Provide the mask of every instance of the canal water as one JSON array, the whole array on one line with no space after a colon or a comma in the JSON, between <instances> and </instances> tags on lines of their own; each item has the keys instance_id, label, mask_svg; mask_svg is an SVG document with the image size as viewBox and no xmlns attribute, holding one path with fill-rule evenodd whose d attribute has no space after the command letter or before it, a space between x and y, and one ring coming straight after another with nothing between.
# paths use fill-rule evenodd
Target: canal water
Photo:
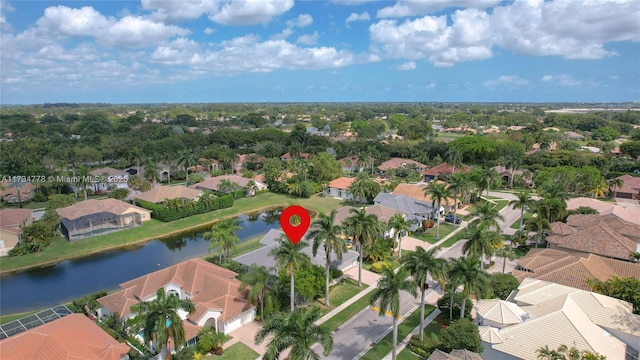
<instances>
[{"instance_id":1,"label":"canal water","mask_svg":"<svg viewBox=\"0 0 640 360\"><path fill-rule=\"evenodd\" d=\"M202 239L202 230L187 233L174 237L161 240L154 240L135 246L113 250L73 260L66 261L53 265L4 275L0 276L0 314L9 314L51 307L93 293L103 290L111 291L117 289L119 284L157 270L165 268L191 258L204 256L208 253L209 241ZM266 233L271 229L279 228L279 211L268 211L249 215L242 215L238 217L242 229L237 232L242 242Z\"/></svg>"}]
</instances>

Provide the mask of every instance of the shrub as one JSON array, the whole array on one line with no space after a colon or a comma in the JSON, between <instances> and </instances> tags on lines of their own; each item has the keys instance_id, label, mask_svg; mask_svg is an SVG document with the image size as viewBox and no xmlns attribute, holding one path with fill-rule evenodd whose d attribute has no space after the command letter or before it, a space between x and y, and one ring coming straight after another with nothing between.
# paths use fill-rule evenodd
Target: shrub
<instances>
[{"instance_id":1,"label":"shrub","mask_svg":"<svg viewBox=\"0 0 640 360\"><path fill-rule=\"evenodd\" d=\"M168 222L180 219L186 217L203 213L220 209L232 207L234 200L231 195L220 196L209 201L203 201L189 202L181 206L175 207L169 207L165 204L161 205L138 199L135 201L136 205L151 211L152 212L151 217L164 222Z\"/></svg>"},{"instance_id":2,"label":"shrub","mask_svg":"<svg viewBox=\"0 0 640 360\"><path fill-rule=\"evenodd\" d=\"M450 298L450 291L446 291L443 295L437 302L437 306L440 310L445 323L448 323L452 320L449 318ZM462 293L455 292L454 296L453 307L453 320L458 319L460 314L460 309L462 302ZM473 305L470 299L466 297L465 313L465 317L470 318L471 312Z\"/></svg>"},{"instance_id":3,"label":"shrub","mask_svg":"<svg viewBox=\"0 0 640 360\"><path fill-rule=\"evenodd\" d=\"M383 268L386 267L391 267L390 263L386 261L380 261L373 263L371 267L371 271L380 274L378 273L382 273Z\"/></svg>"},{"instance_id":4,"label":"shrub","mask_svg":"<svg viewBox=\"0 0 640 360\"><path fill-rule=\"evenodd\" d=\"M486 298L493 298L506 299L512 291L518 288L519 284L518 280L514 276L510 274L495 273L490 275L489 282L488 292L481 297Z\"/></svg>"},{"instance_id":5,"label":"shrub","mask_svg":"<svg viewBox=\"0 0 640 360\"><path fill-rule=\"evenodd\" d=\"M441 344L437 347L446 352L456 349L466 349L474 352L481 353L483 350L482 341L479 334L477 325L473 323L470 319L464 318L452 322L448 328L444 329L440 335Z\"/></svg>"},{"instance_id":6,"label":"shrub","mask_svg":"<svg viewBox=\"0 0 640 360\"><path fill-rule=\"evenodd\" d=\"M339 278L343 275L343 271L334 268L330 268L330 277L333 279Z\"/></svg>"}]
</instances>

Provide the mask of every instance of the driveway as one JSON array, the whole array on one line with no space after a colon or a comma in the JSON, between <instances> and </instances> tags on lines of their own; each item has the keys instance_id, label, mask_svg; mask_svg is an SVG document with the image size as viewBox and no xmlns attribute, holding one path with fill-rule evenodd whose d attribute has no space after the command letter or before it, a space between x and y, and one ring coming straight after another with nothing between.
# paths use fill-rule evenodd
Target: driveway
<instances>
[{"instance_id":1,"label":"driveway","mask_svg":"<svg viewBox=\"0 0 640 360\"><path fill-rule=\"evenodd\" d=\"M369 285L377 283L381 276L381 275L375 273L362 268L362 280L363 284ZM350 278L356 281L358 280L358 266L352 266L343 272L343 277Z\"/></svg>"}]
</instances>

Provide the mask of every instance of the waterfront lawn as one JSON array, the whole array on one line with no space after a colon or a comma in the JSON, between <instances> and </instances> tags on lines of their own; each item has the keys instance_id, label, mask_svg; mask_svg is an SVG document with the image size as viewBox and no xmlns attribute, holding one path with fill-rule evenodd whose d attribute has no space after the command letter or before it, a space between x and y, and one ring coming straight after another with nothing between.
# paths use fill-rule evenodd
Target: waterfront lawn
<instances>
[{"instance_id":1,"label":"waterfront lawn","mask_svg":"<svg viewBox=\"0 0 640 360\"><path fill-rule=\"evenodd\" d=\"M153 219L146 222L140 227L113 233L88 238L71 243L62 237L56 237L50 246L46 247L40 254L31 254L15 257L4 257L0 263L0 272L10 271L60 262L66 260L125 246L131 246L151 240L178 235L188 230L206 229L214 223L225 217L237 216L241 214L263 210L274 207L285 207L291 205L300 205L315 212L327 212L342 206L342 201L329 197L313 196L308 199L303 199L286 195L270 193L265 193L254 197L244 198L235 200L234 207L196 215L166 223Z\"/></svg>"},{"instance_id":2,"label":"waterfront lawn","mask_svg":"<svg viewBox=\"0 0 640 360\"><path fill-rule=\"evenodd\" d=\"M371 291L355 302L341 311L337 314L332 317L323 324L328 327L330 331L335 331L343 324L361 311L369 306L370 299L375 291Z\"/></svg>"},{"instance_id":3,"label":"waterfront lawn","mask_svg":"<svg viewBox=\"0 0 640 360\"><path fill-rule=\"evenodd\" d=\"M323 304L325 304L324 297L319 299L315 301L315 305L316 305L320 308L323 315L334 309L342 304L349 299L353 297L362 291L365 287L357 287L357 281L351 279L345 278L338 283L334 285L330 286L330 299L331 307L327 307Z\"/></svg>"},{"instance_id":4,"label":"waterfront lawn","mask_svg":"<svg viewBox=\"0 0 640 360\"><path fill-rule=\"evenodd\" d=\"M365 360L376 360L383 359L392 349L392 339L393 335L391 331L378 343L367 352L362 358ZM419 309L416 309L413 313L398 325L398 340L399 342L411 333L411 331L419 325L420 313ZM425 305L425 317L429 315L435 308L433 306Z\"/></svg>"},{"instance_id":5,"label":"waterfront lawn","mask_svg":"<svg viewBox=\"0 0 640 360\"><path fill-rule=\"evenodd\" d=\"M209 355L206 357L209 359L225 360L238 359L255 359L260 355L243 343L239 342L224 350L223 355L219 356Z\"/></svg>"}]
</instances>

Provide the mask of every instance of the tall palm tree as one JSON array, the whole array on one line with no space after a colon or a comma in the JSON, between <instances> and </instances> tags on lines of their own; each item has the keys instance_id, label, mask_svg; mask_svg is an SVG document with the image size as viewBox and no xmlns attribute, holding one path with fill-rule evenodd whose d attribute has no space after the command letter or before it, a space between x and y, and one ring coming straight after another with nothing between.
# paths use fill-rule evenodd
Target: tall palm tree
<instances>
[{"instance_id":1,"label":"tall palm tree","mask_svg":"<svg viewBox=\"0 0 640 360\"><path fill-rule=\"evenodd\" d=\"M197 155L195 153L188 150L183 150L178 153L177 166L182 165L184 166L187 184L189 183L189 168L197 165L199 160Z\"/></svg>"},{"instance_id":2,"label":"tall palm tree","mask_svg":"<svg viewBox=\"0 0 640 360\"><path fill-rule=\"evenodd\" d=\"M538 243L543 241L544 239L543 233L545 229L550 229L550 224L548 220L539 213L538 213L527 220L525 224L525 228L530 231L537 232L537 237L535 241L535 247L537 248Z\"/></svg>"},{"instance_id":3,"label":"tall palm tree","mask_svg":"<svg viewBox=\"0 0 640 360\"><path fill-rule=\"evenodd\" d=\"M361 287L362 285L361 279L364 248L367 247L371 247L376 238L380 237L382 233L382 227L378 218L378 217L372 214L367 214L365 208L359 209L350 209L351 216L346 219L344 223L347 230L353 237L352 239L354 243L358 244L359 250L359 257L358 286Z\"/></svg>"},{"instance_id":4,"label":"tall palm tree","mask_svg":"<svg viewBox=\"0 0 640 360\"><path fill-rule=\"evenodd\" d=\"M518 156L512 155L510 155L505 158L505 165L507 169L508 169L510 173L509 180L509 188L513 189L513 183L516 171L518 171L522 163L522 158Z\"/></svg>"},{"instance_id":5,"label":"tall palm tree","mask_svg":"<svg viewBox=\"0 0 640 360\"><path fill-rule=\"evenodd\" d=\"M499 212L498 207L494 204L488 201L483 201L473 209L469 212L472 216L478 218L472 223L486 225L491 228L499 230L499 224L497 219L503 221L506 219Z\"/></svg>"},{"instance_id":6,"label":"tall palm tree","mask_svg":"<svg viewBox=\"0 0 640 360\"><path fill-rule=\"evenodd\" d=\"M266 314L274 310L277 305L276 291L278 287L276 278L270 275L268 269L264 266L259 266L253 263L249 268L247 272L240 277L241 282L240 290L244 291L248 289L247 300L253 303L258 303L260 307L260 314L263 321L266 319Z\"/></svg>"},{"instance_id":7,"label":"tall palm tree","mask_svg":"<svg viewBox=\"0 0 640 360\"><path fill-rule=\"evenodd\" d=\"M421 247L417 247L415 252L411 253L402 260L403 265L410 273L421 292L420 313L420 341L423 341L424 317L425 296L426 291L429 287L427 281L430 276L437 279L442 279L446 264L446 260L438 258L436 256L440 249L439 247L432 248L427 251Z\"/></svg>"},{"instance_id":8,"label":"tall palm tree","mask_svg":"<svg viewBox=\"0 0 640 360\"><path fill-rule=\"evenodd\" d=\"M495 251L496 256L504 258L503 259L503 263L502 272L504 275L506 268L506 261L507 259L512 260L516 259L516 254L513 247L510 245L505 245Z\"/></svg>"},{"instance_id":9,"label":"tall palm tree","mask_svg":"<svg viewBox=\"0 0 640 360\"><path fill-rule=\"evenodd\" d=\"M623 185L624 187L624 182L621 178L617 177L619 178L613 178L608 181L609 190L613 192L613 197L616 198L618 189L620 189Z\"/></svg>"},{"instance_id":10,"label":"tall palm tree","mask_svg":"<svg viewBox=\"0 0 640 360\"><path fill-rule=\"evenodd\" d=\"M489 191L492 183L496 182L499 178L499 174L493 169L489 168L483 168L481 171L479 179L480 183L478 184L481 188L480 189L480 194L485 188L487 191L487 196L489 196Z\"/></svg>"},{"instance_id":11,"label":"tall palm tree","mask_svg":"<svg viewBox=\"0 0 640 360\"><path fill-rule=\"evenodd\" d=\"M156 347L161 349L160 354L164 352L167 354L167 358L170 358L170 350L168 347L169 339L173 340L173 346L177 349L185 343L185 333L183 323L177 311L183 310L191 314L196 308L190 300L182 299L176 296L166 294L164 288L157 289L156 299L149 301L142 301L131 306L131 311L137 314L132 322L142 329L145 342L155 341Z\"/></svg>"},{"instance_id":12,"label":"tall palm tree","mask_svg":"<svg viewBox=\"0 0 640 360\"><path fill-rule=\"evenodd\" d=\"M592 194L592 198L596 198L600 197L605 196L608 189L609 189L609 185L607 183L604 179L605 178L598 179L591 187Z\"/></svg>"},{"instance_id":13,"label":"tall palm tree","mask_svg":"<svg viewBox=\"0 0 640 360\"><path fill-rule=\"evenodd\" d=\"M330 307L329 290L329 279L332 253L335 253L337 259L341 261L343 255L347 250L346 242L342 236L342 230L341 226L335 224L336 209L334 209L327 215L324 213L320 213L317 219L312 223L310 232L308 238L312 240L312 251L315 258L318 248L322 244L326 254L325 277L325 305Z\"/></svg>"},{"instance_id":14,"label":"tall palm tree","mask_svg":"<svg viewBox=\"0 0 640 360\"><path fill-rule=\"evenodd\" d=\"M231 250L240 240L236 232L241 229L237 218L226 218L212 225L211 230L203 234L203 238L208 239L211 243L208 249L216 248L220 248L220 260L222 263L223 253L226 263L229 259Z\"/></svg>"},{"instance_id":15,"label":"tall palm tree","mask_svg":"<svg viewBox=\"0 0 640 360\"><path fill-rule=\"evenodd\" d=\"M398 248L399 246L398 254L398 258L401 259L402 253L402 248L401 244L402 238L402 233L406 232L408 235L411 229L412 222L405 218L404 214L398 213L392 216L387 224L387 228L394 231L394 236L397 236L398 240Z\"/></svg>"},{"instance_id":16,"label":"tall palm tree","mask_svg":"<svg viewBox=\"0 0 640 360\"><path fill-rule=\"evenodd\" d=\"M523 230L524 212L525 208L531 208L535 203L531 196L531 193L528 191L522 191L517 194L517 199L510 201L509 206L511 206L515 209L519 209L521 210L519 230Z\"/></svg>"},{"instance_id":17,"label":"tall palm tree","mask_svg":"<svg viewBox=\"0 0 640 360\"><path fill-rule=\"evenodd\" d=\"M380 185L368 176L367 172L361 172L356 175L355 181L347 188L352 194L355 200L359 198L361 203L366 203L368 199L376 195L380 190Z\"/></svg>"},{"instance_id":18,"label":"tall palm tree","mask_svg":"<svg viewBox=\"0 0 640 360\"><path fill-rule=\"evenodd\" d=\"M272 335L274 336L267 346L263 359L268 360L275 360L279 358L281 353L290 347L290 352L289 359L304 360L314 360L319 359L319 355L313 351L312 347L315 343L319 343L323 347L323 355L328 356L333 349L333 340L330 329L323 325L315 325L315 322L323 315L317 306L311 306L304 309L296 309L290 313L278 313L267 320L262 328L258 332L255 337L255 343L258 344L264 341L267 336Z\"/></svg>"},{"instance_id":19,"label":"tall palm tree","mask_svg":"<svg viewBox=\"0 0 640 360\"><path fill-rule=\"evenodd\" d=\"M495 249L501 247L503 243L503 239L498 232L492 230L485 224L473 224L469 229L470 233L469 239L463 244L463 253L464 253L470 256L480 257L481 261L481 269L484 269L484 262L483 260L485 256L490 257L493 253Z\"/></svg>"},{"instance_id":20,"label":"tall palm tree","mask_svg":"<svg viewBox=\"0 0 640 360\"><path fill-rule=\"evenodd\" d=\"M457 217L458 201L458 195L464 194L469 188L470 184L467 178L464 173L458 173L452 175L449 179L448 183L447 188L453 195L454 203L454 219L458 218ZM456 223L454 220L453 224L455 225Z\"/></svg>"},{"instance_id":21,"label":"tall palm tree","mask_svg":"<svg viewBox=\"0 0 640 360\"><path fill-rule=\"evenodd\" d=\"M463 159L462 153L459 150L451 148L447 151L445 158L445 161L450 165L452 166L452 170L451 175L455 175L455 168L461 164Z\"/></svg>"},{"instance_id":22,"label":"tall palm tree","mask_svg":"<svg viewBox=\"0 0 640 360\"><path fill-rule=\"evenodd\" d=\"M489 275L482 270L480 257L475 256L469 257L461 257L454 260L452 269L451 270L452 274L451 277L456 280L454 282L463 286L463 298L461 307L460 318L463 318L466 310L466 300L471 293L478 295L488 287Z\"/></svg>"},{"instance_id":23,"label":"tall palm tree","mask_svg":"<svg viewBox=\"0 0 640 360\"><path fill-rule=\"evenodd\" d=\"M448 201L451 196L451 192L447 189L445 184L440 184L436 182L431 182L425 190L425 195L429 195L432 200L433 215L436 219L436 239L439 238L439 233L440 215L439 210L441 206L442 201Z\"/></svg>"},{"instance_id":24,"label":"tall palm tree","mask_svg":"<svg viewBox=\"0 0 640 360\"><path fill-rule=\"evenodd\" d=\"M140 163L145 157L145 155L143 151L137 146L136 146L131 150L130 155L131 160L135 161L136 165L136 175L141 176L140 171Z\"/></svg>"},{"instance_id":25,"label":"tall palm tree","mask_svg":"<svg viewBox=\"0 0 640 360\"><path fill-rule=\"evenodd\" d=\"M293 314L295 307L295 283L294 274L296 269L300 267L303 263L310 261L309 257L301 251L309 244L303 240L295 244L288 239L284 234L277 240L279 245L270 251L269 255L274 257L278 268L285 271L286 275L290 276L290 310Z\"/></svg>"},{"instance_id":26,"label":"tall palm tree","mask_svg":"<svg viewBox=\"0 0 640 360\"><path fill-rule=\"evenodd\" d=\"M397 321L400 314L400 290L408 291L413 297L417 296L417 290L416 283L412 280L408 279L409 274L409 270L403 267L399 268L397 274L391 267L383 267L382 276L378 283L378 287L370 299L370 304L373 306L379 302L379 315L384 317L387 311L391 312L393 320L392 360L396 360L397 332Z\"/></svg>"},{"instance_id":27,"label":"tall palm tree","mask_svg":"<svg viewBox=\"0 0 640 360\"><path fill-rule=\"evenodd\" d=\"M89 170L85 165L81 165L78 169L75 175L79 180L77 183L82 189L83 187L84 196L84 200L87 200L88 196L87 192L87 188L90 184L89 174ZM20 194L20 190L19 188L17 192L19 196Z\"/></svg>"},{"instance_id":28,"label":"tall palm tree","mask_svg":"<svg viewBox=\"0 0 640 360\"><path fill-rule=\"evenodd\" d=\"M160 180L160 178L159 171L160 173L160 168L156 161L149 159L145 162L144 177L144 178L154 184Z\"/></svg>"}]
</instances>

